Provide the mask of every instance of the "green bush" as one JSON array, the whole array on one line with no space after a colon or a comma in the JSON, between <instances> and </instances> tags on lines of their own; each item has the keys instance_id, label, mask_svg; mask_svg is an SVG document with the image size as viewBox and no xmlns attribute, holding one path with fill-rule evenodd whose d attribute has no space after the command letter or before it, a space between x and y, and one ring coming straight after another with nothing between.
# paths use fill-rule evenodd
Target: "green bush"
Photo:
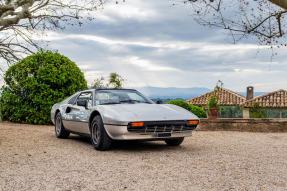
<instances>
[{"instance_id":1,"label":"green bush","mask_svg":"<svg viewBox=\"0 0 287 191\"><path fill-rule=\"evenodd\" d=\"M46 124L51 123L50 112L51 108L54 104L63 100L67 97L82 89L87 89L87 83L83 74L76 64L63 55L49 51L45 52L41 50L39 52L23 59L9 68L6 72L4 78L6 85L1 88L2 91L0 101L2 103L1 110L3 120L9 120L15 122L23 122L35 124Z\"/></svg>"},{"instance_id":2,"label":"green bush","mask_svg":"<svg viewBox=\"0 0 287 191\"><path fill-rule=\"evenodd\" d=\"M181 107L191 112L197 116L197 117L202 118L206 118L207 116L206 117L206 112L201 108L197 106L191 105L190 105L184 101L182 100L172 100L166 103L169 104L173 104Z\"/></svg>"},{"instance_id":3,"label":"green bush","mask_svg":"<svg viewBox=\"0 0 287 191\"><path fill-rule=\"evenodd\" d=\"M205 110L202 108L194 105L190 105L191 109L190 111L198 117L201 118L207 118L207 116Z\"/></svg>"},{"instance_id":4,"label":"green bush","mask_svg":"<svg viewBox=\"0 0 287 191\"><path fill-rule=\"evenodd\" d=\"M238 106L221 106L220 109L221 113L220 111L220 118L243 118L243 114L242 107Z\"/></svg>"},{"instance_id":5,"label":"green bush","mask_svg":"<svg viewBox=\"0 0 287 191\"><path fill-rule=\"evenodd\" d=\"M262 109L259 104L258 102L255 102L253 106L253 107L250 108L251 118L265 118L265 116L263 114Z\"/></svg>"},{"instance_id":6,"label":"green bush","mask_svg":"<svg viewBox=\"0 0 287 191\"><path fill-rule=\"evenodd\" d=\"M182 100L172 100L166 103L167 104L171 104L179 106L189 111L191 110L190 105L184 101Z\"/></svg>"}]
</instances>

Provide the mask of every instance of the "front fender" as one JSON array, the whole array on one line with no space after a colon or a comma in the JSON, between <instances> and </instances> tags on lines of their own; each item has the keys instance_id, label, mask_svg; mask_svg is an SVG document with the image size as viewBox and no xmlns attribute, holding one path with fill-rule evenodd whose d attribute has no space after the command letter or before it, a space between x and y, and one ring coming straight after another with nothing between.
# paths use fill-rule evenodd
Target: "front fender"
<instances>
[{"instance_id":1,"label":"front fender","mask_svg":"<svg viewBox=\"0 0 287 191\"><path fill-rule=\"evenodd\" d=\"M92 109L88 122L89 122L89 125L90 133L92 133L91 130L91 123L93 119L96 115L100 115L103 121L103 115L100 113L102 112L100 112L96 109Z\"/></svg>"}]
</instances>

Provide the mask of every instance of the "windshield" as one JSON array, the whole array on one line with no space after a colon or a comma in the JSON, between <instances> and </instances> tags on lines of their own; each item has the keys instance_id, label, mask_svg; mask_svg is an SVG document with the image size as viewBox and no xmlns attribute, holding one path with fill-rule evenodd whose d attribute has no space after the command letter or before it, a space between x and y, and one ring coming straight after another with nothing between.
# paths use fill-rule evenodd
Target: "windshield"
<instances>
[{"instance_id":1,"label":"windshield","mask_svg":"<svg viewBox=\"0 0 287 191\"><path fill-rule=\"evenodd\" d=\"M140 93L134 90L97 90L95 96L95 101L96 105L116 104L138 104L142 103L149 104L153 104L153 102L146 97Z\"/></svg>"}]
</instances>

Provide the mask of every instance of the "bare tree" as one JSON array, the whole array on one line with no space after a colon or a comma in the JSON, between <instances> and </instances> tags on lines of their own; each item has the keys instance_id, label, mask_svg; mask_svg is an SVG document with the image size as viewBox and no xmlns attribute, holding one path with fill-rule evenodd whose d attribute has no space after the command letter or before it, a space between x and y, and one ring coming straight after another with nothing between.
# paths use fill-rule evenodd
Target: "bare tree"
<instances>
[{"instance_id":1,"label":"bare tree","mask_svg":"<svg viewBox=\"0 0 287 191\"><path fill-rule=\"evenodd\" d=\"M22 57L32 53L42 45L36 36L43 35L46 30L52 30L63 29L65 25L82 25L83 20L92 20L93 18L91 15L92 12L102 8L103 2L102 0L0 0L0 62L6 61L8 65L22 58Z\"/></svg>"},{"instance_id":2,"label":"bare tree","mask_svg":"<svg viewBox=\"0 0 287 191\"><path fill-rule=\"evenodd\" d=\"M222 28L229 31L229 35L234 43L238 42L249 35L255 35L261 45L270 45L272 49L274 47L287 46L282 39L285 37L287 20L286 18L287 8L287 0L192 0L184 1L178 0L176 4L182 3L186 5L191 5L194 19L200 24L205 26Z\"/></svg>"}]
</instances>

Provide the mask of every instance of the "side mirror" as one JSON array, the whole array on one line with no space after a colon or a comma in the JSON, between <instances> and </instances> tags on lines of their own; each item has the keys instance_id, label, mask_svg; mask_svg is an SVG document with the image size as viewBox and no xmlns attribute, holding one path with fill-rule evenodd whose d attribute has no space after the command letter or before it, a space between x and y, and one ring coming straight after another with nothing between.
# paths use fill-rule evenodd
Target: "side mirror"
<instances>
[{"instance_id":1,"label":"side mirror","mask_svg":"<svg viewBox=\"0 0 287 191\"><path fill-rule=\"evenodd\" d=\"M69 107L66 108L66 113L70 113L71 112L71 108Z\"/></svg>"},{"instance_id":2,"label":"side mirror","mask_svg":"<svg viewBox=\"0 0 287 191\"><path fill-rule=\"evenodd\" d=\"M162 104L164 103L160 100L158 100L157 99L156 104Z\"/></svg>"},{"instance_id":3,"label":"side mirror","mask_svg":"<svg viewBox=\"0 0 287 191\"><path fill-rule=\"evenodd\" d=\"M86 108L87 108L87 100L81 100L77 101L77 103L78 106L82 106Z\"/></svg>"}]
</instances>

